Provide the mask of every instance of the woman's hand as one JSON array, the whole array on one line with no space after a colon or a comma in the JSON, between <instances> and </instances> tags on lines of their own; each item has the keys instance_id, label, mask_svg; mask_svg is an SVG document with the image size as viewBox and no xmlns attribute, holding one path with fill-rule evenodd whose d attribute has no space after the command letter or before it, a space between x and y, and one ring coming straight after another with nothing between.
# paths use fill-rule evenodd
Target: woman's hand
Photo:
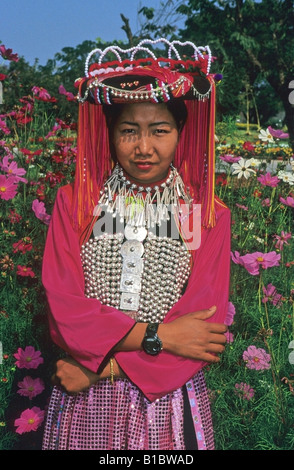
<instances>
[{"instance_id":1,"label":"woman's hand","mask_svg":"<svg viewBox=\"0 0 294 470\"><path fill-rule=\"evenodd\" d=\"M110 366L109 362L101 373L102 374L96 374L81 365L71 357L67 357L57 361L56 366L56 373L52 377L52 381L53 385L61 385L67 392L72 394L80 392L86 389L97 382L98 380L110 377ZM114 358L113 360L114 372L114 377L125 377Z\"/></svg>"},{"instance_id":2,"label":"woman's hand","mask_svg":"<svg viewBox=\"0 0 294 470\"><path fill-rule=\"evenodd\" d=\"M159 324L158 334L163 344L163 349L171 353L188 358L212 363L220 361L218 354L222 353L225 348L226 338L224 334L228 328L223 324L204 321L210 317L216 312L216 306L209 309L196 312L185 315L169 323Z\"/></svg>"}]
</instances>

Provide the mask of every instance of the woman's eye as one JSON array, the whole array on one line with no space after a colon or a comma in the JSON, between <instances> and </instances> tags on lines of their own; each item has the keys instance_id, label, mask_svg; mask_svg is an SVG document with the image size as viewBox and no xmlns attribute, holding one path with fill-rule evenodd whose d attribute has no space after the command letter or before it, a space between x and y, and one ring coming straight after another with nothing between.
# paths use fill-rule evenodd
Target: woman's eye
<instances>
[{"instance_id":1,"label":"woman's eye","mask_svg":"<svg viewBox=\"0 0 294 470\"><path fill-rule=\"evenodd\" d=\"M125 128L127 129L122 129L121 132L123 134L131 134L135 133L135 129L129 128Z\"/></svg>"},{"instance_id":2,"label":"woman's eye","mask_svg":"<svg viewBox=\"0 0 294 470\"><path fill-rule=\"evenodd\" d=\"M155 132L157 134L167 134L168 132L168 130L166 129L156 129Z\"/></svg>"}]
</instances>

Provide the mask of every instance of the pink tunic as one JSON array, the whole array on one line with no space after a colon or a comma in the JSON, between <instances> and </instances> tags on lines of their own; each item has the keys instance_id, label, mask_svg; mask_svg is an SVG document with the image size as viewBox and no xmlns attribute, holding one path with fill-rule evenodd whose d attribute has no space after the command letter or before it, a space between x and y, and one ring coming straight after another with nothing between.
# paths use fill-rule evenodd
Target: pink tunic
<instances>
[{"instance_id":1,"label":"pink tunic","mask_svg":"<svg viewBox=\"0 0 294 470\"><path fill-rule=\"evenodd\" d=\"M141 351L115 353L115 358L129 380L117 380L111 388L107 379L74 397L69 397L56 388L52 396L44 439L44 448L80 448L93 448L95 441L96 449L183 449L183 399L181 388L186 384L199 448L213 448L212 429L207 395L201 370L206 363L175 356L164 351L154 358ZM72 193L72 188L69 184L58 191L45 249L43 267L43 280L51 312L49 320L52 339L60 347L84 366L95 372L112 349L133 327L135 321L117 309L104 305L97 299L85 297L85 285L80 254L80 235L72 227L70 214ZM201 246L193 253L193 268L184 294L166 315L164 322L168 322L184 314L217 305L217 310L211 321L223 322L227 313L229 282L230 250L230 211L221 203L216 201L217 222L215 228L202 231ZM155 412L158 403L165 407L167 413ZM91 428L91 438L87 433ZM159 436L161 428L165 431Z\"/></svg>"}]
</instances>

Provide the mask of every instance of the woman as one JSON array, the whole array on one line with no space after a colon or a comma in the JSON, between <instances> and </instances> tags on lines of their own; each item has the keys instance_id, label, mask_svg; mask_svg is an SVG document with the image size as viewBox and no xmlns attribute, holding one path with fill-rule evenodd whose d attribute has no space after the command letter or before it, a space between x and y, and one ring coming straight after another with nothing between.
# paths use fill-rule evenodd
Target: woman
<instances>
[{"instance_id":1,"label":"woman","mask_svg":"<svg viewBox=\"0 0 294 470\"><path fill-rule=\"evenodd\" d=\"M193 73L186 71L191 61L169 60L169 69L152 56L148 61L134 59L110 64L95 64L78 83L80 104L78 155L75 184L62 187L58 193L46 244L43 267L43 280L50 307L50 329L53 341L68 355L58 362L44 436L44 449L113 450L213 449L213 435L209 405L202 368L205 364L219 361L219 355L224 349L226 328L223 323L227 310L229 277L230 223L229 211L213 194L214 162L214 85L211 76L202 77L198 69L207 67L209 58L200 53L200 60L193 60ZM146 40L135 51L146 50ZM174 51L175 44L164 41ZM200 203L200 216L195 218ZM112 48L117 57L119 48Z\"/></svg>"}]
</instances>

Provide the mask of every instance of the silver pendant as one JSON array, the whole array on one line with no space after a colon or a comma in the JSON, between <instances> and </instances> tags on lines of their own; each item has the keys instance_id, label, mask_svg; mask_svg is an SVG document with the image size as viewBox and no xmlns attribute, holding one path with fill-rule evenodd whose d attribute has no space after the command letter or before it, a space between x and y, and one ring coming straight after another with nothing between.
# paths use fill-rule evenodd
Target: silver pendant
<instances>
[{"instance_id":1,"label":"silver pendant","mask_svg":"<svg viewBox=\"0 0 294 470\"><path fill-rule=\"evenodd\" d=\"M129 274L123 273L121 277L120 289L122 292L139 293L140 293L141 289L141 277L136 275Z\"/></svg>"},{"instance_id":2,"label":"silver pendant","mask_svg":"<svg viewBox=\"0 0 294 470\"><path fill-rule=\"evenodd\" d=\"M137 258L141 258L143 254L144 250L143 244L139 241L135 240L128 240L122 244L121 249L121 255L124 257Z\"/></svg>"},{"instance_id":3,"label":"silver pendant","mask_svg":"<svg viewBox=\"0 0 294 470\"><path fill-rule=\"evenodd\" d=\"M139 294L137 293L128 293L124 292L121 294L120 305L120 309L124 310L135 311L138 309L139 305Z\"/></svg>"},{"instance_id":4,"label":"silver pendant","mask_svg":"<svg viewBox=\"0 0 294 470\"><path fill-rule=\"evenodd\" d=\"M122 269L124 273L129 274L141 275L143 271L143 259L133 258L135 259L131 258L127 257L129 258L124 258L123 262L123 266Z\"/></svg>"},{"instance_id":5,"label":"silver pendant","mask_svg":"<svg viewBox=\"0 0 294 470\"><path fill-rule=\"evenodd\" d=\"M146 238L147 234L147 232L146 228L142 226L138 227L127 224L124 231L126 239L129 240L135 240L142 241Z\"/></svg>"}]
</instances>

